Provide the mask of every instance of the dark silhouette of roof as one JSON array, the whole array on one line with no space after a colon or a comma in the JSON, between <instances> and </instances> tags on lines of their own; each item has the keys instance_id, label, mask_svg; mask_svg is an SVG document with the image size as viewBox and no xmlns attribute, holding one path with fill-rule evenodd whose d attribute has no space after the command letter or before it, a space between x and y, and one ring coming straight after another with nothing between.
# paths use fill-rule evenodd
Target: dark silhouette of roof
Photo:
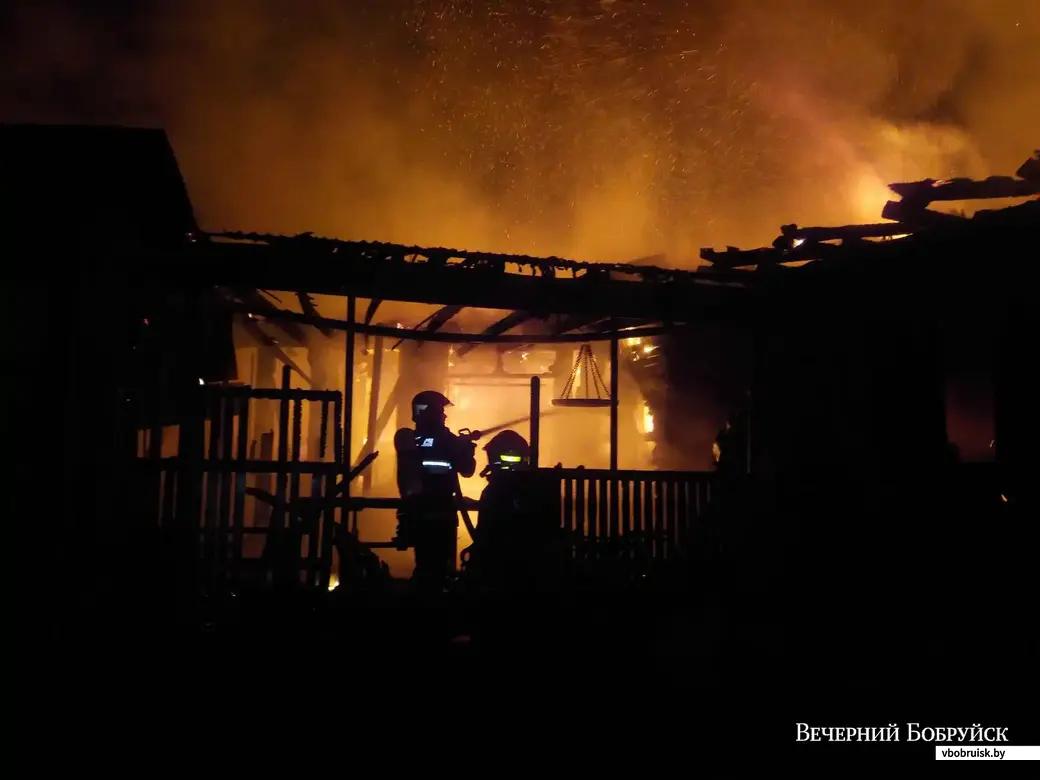
<instances>
[{"instance_id":1,"label":"dark silhouette of roof","mask_svg":"<svg viewBox=\"0 0 1040 780\"><path fill-rule=\"evenodd\" d=\"M3 171L4 203L13 210L12 229L17 240L58 240L85 245L122 242L143 246L177 246L198 229L186 187L173 150L164 130L102 126L4 124L0 128L0 167Z\"/></svg>"}]
</instances>

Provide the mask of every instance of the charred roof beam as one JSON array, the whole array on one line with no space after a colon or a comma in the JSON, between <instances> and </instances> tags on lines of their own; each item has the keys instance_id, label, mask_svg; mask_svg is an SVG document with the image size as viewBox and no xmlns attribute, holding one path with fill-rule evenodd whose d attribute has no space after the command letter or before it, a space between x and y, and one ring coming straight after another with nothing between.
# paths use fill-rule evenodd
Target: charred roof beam
<instances>
[{"instance_id":1,"label":"charred roof beam","mask_svg":"<svg viewBox=\"0 0 1040 780\"><path fill-rule=\"evenodd\" d=\"M440 269L389 257L316 240L289 239L273 244L214 242L202 242L185 250L154 250L143 264L139 253L113 249L112 258L131 283L147 283L147 279L162 279L163 284L200 288L219 284L277 290L304 290L311 293L414 303L523 311L539 316L551 314L601 314L606 311L623 318L650 319L687 319L692 316L710 320L740 318L738 309L746 291L735 287L726 287L700 273L659 270L660 276L655 281L643 276L643 282L592 276L585 278L502 273L452 264ZM627 276L637 269L623 264L617 269Z\"/></svg>"},{"instance_id":2,"label":"charred roof beam","mask_svg":"<svg viewBox=\"0 0 1040 780\"><path fill-rule=\"evenodd\" d=\"M575 334L541 335L524 334L454 333L428 332L424 330L411 330L382 326L366 326L358 323L322 317L321 324L325 327L339 331L347 331L378 336L395 337L404 340L476 345L492 343L518 345L541 343L580 343L586 341L608 340L614 337L613 330ZM617 337L623 338L659 335L686 324L687 319L668 324L642 327L618 328ZM307 316L295 312L281 311L270 317L294 321L304 321ZM244 307L238 305L235 311L245 311Z\"/></svg>"},{"instance_id":3,"label":"charred roof beam","mask_svg":"<svg viewBox=\"0 0 1040 780\"><path fill-rule=\"evenodd\" d=\"M425 331L429 333L434 333L440 330L444 325L466 307L459 305L452 305L443 307L436 312L420 321L416 326L410 329L413 332L422 329L425 325ZM395 351L401 344L403 339L399 339L392 347ZM418 347L421 347L422 342L418 342ZM369 321L364 324L368 325Z\"/></svg>"},{"instance_id":4,"label":"charred roof beam","mask_svg":"<svg viewBox=\"0 0 1040 780\"><path fill-rule=\"evenodd\" d=\"M557 257L541 257L441 248L428 248L372 242L342 240L318 237L308 234L286 236L258 233L224 232L207 234L220 243L228 241L267 245L273 247L297 249L309 255L331 253L345 260L360 261L394 262L440 269L460 269L486 271L496 274L519 276L506 273L506 265L513 265L529 269L548 279L556 278L556 271L570 271L573 279L585 275L596 277L618 273L629 277L636 276L646 281L660 282L682 280L696 281L696 271L647 265L645 261L661 259L663 255L654 255L627 262L611 263L583 262Z\"/></svg>"},{"instance_id":5,"label":"charred roof beam","mask_svg":"<svg viewBox=\"0 0 1040 780\"><path fill-rule=\"evenodd\" d=\"M480 335L489 336L499 336L505 333L509 330L531 319L535 316L529 312L523 311L516 311L506 316L487 327ZM456 355L460 358L465 356L479 345L470 343L463 346L456 350Z\"/></svg>"},{"instance_id":6,"label":"charred roof beam","mask_svg":"<svg viewBox=\"0 0 1040 780\"><path fill-rule=\"evenodd\" d=\"M305 292L297 292L296 295L304 314L313 319L316 324L316 318L320 316L313 298ZM332 337L332 332L319 324L314 325L325 337Z\"/></svg>"},{"instance_id":7,"label":"charred roof beam","mask_svg":"<svg viewBox=\"0 0 1040 780\"><path fill-rule=\"evenodd\" d=\"M1040 184L1021 178L1005 176L994 176L981 180L958 178L947 180L936 180L928 179L916 182L890 184L889 188L907 202L923 207L933 202L943 202L982 199L996 199L1026 197L1040 194Z\"/></svg>"},{"instance_id":8,"label":"charred roof beam","mask_svg":"<svg viewBox=\"0 0 1040 780\"><path fill-rule=\"evenodd\" d=\"M605 319L601 314L563 317L548 330L551 335L557 335L601 322ZM485 332L490 335L499 335L532 319L545 318L531 312L518 311L491 325ZM664 255L657 254L634 259L627 263L622 263L621 267L637 268L645 267L649 264L664 261ZM601 272L597 278L615 280L626 276L626 272L614 266ZM456 353L460 358L479 345L464 346ZM551 269L541 268L542 275L552 277ZM518 348L514 345L510 347L499 347L500 352Z\"/></svg>"}]
</instances>

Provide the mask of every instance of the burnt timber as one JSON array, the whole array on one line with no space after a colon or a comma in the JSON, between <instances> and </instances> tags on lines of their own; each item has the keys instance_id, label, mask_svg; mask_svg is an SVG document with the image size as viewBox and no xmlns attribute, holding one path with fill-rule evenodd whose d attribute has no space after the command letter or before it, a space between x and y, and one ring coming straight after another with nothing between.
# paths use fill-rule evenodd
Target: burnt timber
<instances>
[{"instance_id":1,"label":"burnt timber","mask_svg":"<svg viewBox=\"0 0 1040 780\"><path fill-rule=\"evenodd\" d=\"M70 282L47 280L55 295L37 303L30 284L18 298L19 314L42 327L22 328L18 366L21 418L42 418L19 457L21 506L41 507L40 496L58 495L46 505L62 534L57 568L77 585L74 599L90 595L92 576L113 581L94 590L125 593L127 562L148 540L134 517L121 516L117 500L126 490L111 432L118 417L116 380L125 361L120 310L143 289L201 291L219 286L332 293L346 296L553 313L677 322L716 318L753 324L770 359L760 364L774 396L756 411L767 417L777 440L791 441L812 427L810 441L773 456L774 466L787 467L786 481L754 497L774 536L802 524L789 549L806 551L793 571L810 572L824 560L837 571L805 581L805 592L819 582L830 582L829 590L847 599L855 572L871 584L878 570L889 571L887 525L905 536L907 509L894 521L890 509L902 499L897 487L919 486L912 508L919 519L935 509L919 466L935 463L942 432L928 366L919 369L913 350L903 348L896 361L878 356L933 314L956 316L969 304L979 320L998 314L1005 329L1019 328L1017 340L1005 340L1013 411L1033 403L1028 398L1027 323L1036 319L1027 313L1040 241L1036 202L966 218L928 210L920 197L890 226L784 230L779 246L745 252L704 253L712 267L694 273L633 265L608 265L296 237L203 233L188 216L156 242L147 235L129 237L97 215L101 230L88 219L48 227L53 213L42 209L30 223L41 231L19 243L20 260L30 274L53 276L53 257L75 257L79 277ZM874 388L887 394L870 415L856 419L872 440L890 411L913 406L899 417L919 446L896 464L898 481L880 460L868 474L881 489L871 494L870 512L856 506L868 480L848 465L852 457L868 460L868 448L835 456L835 420L814 410L816 399L851 389L840 413L856 412L868 397L858 379L870 379L868 369L839 389L819 375L794 387L789 380L791 360L836 374L818 355L824 345L828 359L867 350L884 375ZM834 552L836 539L862 551L867 531L874 536L858 570ZM870 332L877 322L864 317L870 307L892 315L881 340ZM1018 411L1007 416L1005 441L1025 426ZM56 352L73 388L51 380ZM905 369L914 372L916 398L907 405ZM23 345L31 337L51 342L32 355ZM674 350L681 359L696 353L696 342ZM928 525L919 532L921 550L931 538ZM917 560L901 551L906 572ZM98 198L77 205L81 217ZM917 409L929 409L928 420L914 419ZM864 601L890 603L868 591ZM508 272L507 264L528 269L528 274ZM343 329L364 332L354 323L342 323ZM16 194L7 200L20 206L26 202ZM836 530L838 512L848 522ZM54 577L42 586L58 587Z\"/></svg>"},{"instance_id":2,"label":"burnt timber","mask_svg":"<svg viewBox=\"0 0 1040 780\"><path fill-rule=\"evenodd\" d=\"M692 317L711 319L738 317L743 290L722 280L702 278L694 272L626 265L615 266L519 256L320 239L311 237L241 236L250 242L228 242L229 233L198 238L181 249L149 252L147 263L137 264L140 254L109 255L113 266L128 274L126 281L146 286L151 282L201 288L215 285L280 290L304 290L311 293L416 303L525 311L537 316L556 314L609 315L624 318L682 321ZM538 275L506 272L506 264L543 271Z\"/></svg>"},{"instance_id":3,"label":"burnt timber","mask_svg":"<svg viewBox=\"0 0 1040 780\"><path fill-rule=\"evenodd\" d=\"M604 316L667 323L730 321L750 321L761 294L819 293L818 283L831 286L854 277L856 292L881 286L898 299L902 290L918 303L917 291L930 288L930 303L955 302L963 293L974 297L990 285L1004 286L1004 274L1029 275L1034 269L1021 267L1020 256L1040 225L1040 200L1006 208L980 211L972 219L927 209L930 203L955 200L1020 198L1040 195L1040 184L1022 178L994 177L985 181L955 180L892 184L892 190L903 198L885 206L886 223L837 227L785 226L772 247L752 250L702 250L700 258L711 265L694 271L637 264L613 264L319 238L310 235L282 236L248 233L195 233L182 248L150 251L147 264L109 253L109 259L129 283L147 286L150 279L196 289L212 286L306 291L312 293L427 304L522 311L535 318L557 315ZM963 265L972 252L987 258L986 275ZM352 329L374 335L390 335L373 326L356 324ZM350 326L312 317L312 323L343 330ZM431 326L419 338L437 339Z\"/></svg>"}]
</instances>

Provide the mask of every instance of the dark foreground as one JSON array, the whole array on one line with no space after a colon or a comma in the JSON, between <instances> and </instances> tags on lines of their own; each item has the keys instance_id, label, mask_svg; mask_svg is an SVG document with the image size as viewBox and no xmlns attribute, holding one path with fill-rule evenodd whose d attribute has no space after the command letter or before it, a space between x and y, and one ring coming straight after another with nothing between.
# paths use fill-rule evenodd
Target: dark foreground
<instances>
[{"instance_id":1,"label":"dark foreground","mask_svg":"<svg viewBox=\"0 0 1040 780\"><path fill-rule=\"evenodd\" d=\"M124 611L95 612L92 621L67 622L23 665L19 729L38 735L63 725L62 744L149 746L161 762L222 749L258 756L295 745L318 767L346 767L359 751L401 767L401 761L471 762L533 759L553 743L571 758L611 762L632 756L647 770L681 757L684 762L798 764L817 758L890 757L908 745L812 745L795 742L797 724L875 726L914 721L939 725L1004 724L1035 691L1034 641L1021 613L1016 617L986 606L987 621L1005 620L1001 632L980 632L955 621L942 632L936 620L894 609L889 623L838 621L779 590L773 596L708 591L579 593L507 598L422 598L410 593L351 594L332 592L280 600L255 594L199 605L195 611L148 612L140 598L127 598ZM420 745L428 737L441 741L435 757ZM486 750L513 751L488 760Z\"/></svg>"},{"instance_id":2,"label":"dark foreground","mask_svg":"<svg viewBox=\"0 0 1040 780\"><path fill-rule=\"evenodd\" d=\"M949 603L913 605L848 604L841 614L811 607L823 597L802 598L779 591L771 595L632 591L506 596L421 595L408 592L358 593L303 593L287 597L246 593L198 603L193 610L148 611L138 598L127 598L124 610L96 611L90 619L68 620L62 628L52 627L33 664L41 673L51 661L50 676L65 685L116 690L137 688L144 681L159 688L262 691L267 684L314 686L326 675L345 674L350 686L391 689L449 681L463 690L479 680L501 686L556 681L570 689L693 692L873 690L924 688L974 680L973 689L1009 690L1037 677L1032 667L1036 645L1027 599L991 594L980 588Z\"/></svg>"},{"instance_id":3,"label":"dark foreground","mask_svg":"<svg viewBox=\"0 0 1040 780\"><path fill-rule=\"evenodd\" d=\"M996 516L984 524L969 512L962 523L948 512L935 518L943 533L925 533L918 542L901 533L899 546L858 545L858 555L833 555L834 541L768 534L769 524L731 565L696 567L698 574L643 586L574 589L544 595L421 597L402 589L364 593L341 590L280 597L256 592L187 603L160 588L100 586L74 580L41 585L47 598L33 605L29 642L18 642L15 675L17 727L33 739L61 728L64 740L81 737L94 745L163 742L161 755L238 744L252 754L275 748L296 733L320 766L343 765L378 742L391 741L377 752L380 757L427 756L415 746L423 735L444 739L439 764L468 759L484 745L506 743L525 754L550 740L602 756L638 753L639 760L666 766L674 757L757 758L782 766L814 756L885 756L914 745L796 743L797 725L877 727L914 722L936 726L1013 725L1032 744L1040 744L1040 731L1020 719L1035 710L1040 650L1035 633L1035 526L1030 513Z\"/></svg>"}]
</instances>

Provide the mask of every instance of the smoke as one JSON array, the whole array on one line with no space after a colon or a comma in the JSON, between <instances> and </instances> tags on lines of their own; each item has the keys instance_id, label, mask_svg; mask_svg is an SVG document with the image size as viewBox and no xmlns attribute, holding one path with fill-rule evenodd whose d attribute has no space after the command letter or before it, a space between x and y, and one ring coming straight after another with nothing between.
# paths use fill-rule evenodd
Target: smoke
<instances>
[{"instance_id":1,"label":"smoke","mask_svg":"<svg viewBox=\"0 0 1040 780\"><path fill-rule=\"evenodd\" d=\"M1040 121L1040 7L1032 0L874 0L868 4L818 0L705 0L701 2L622 0L316 0L190 0L174 3L108 2L102 12L68 2L35 2L7 14L12 38L0 55L3 84L0 113L4 119L163 125L171 136L201 222L208 228L284 232L616 260L664 251L675 263L691 263L701 245L759 245L773 239L781 224L878 221L888 182L913 178L1009 174L1037 146Z\"/></svg>"}]
</instances>

